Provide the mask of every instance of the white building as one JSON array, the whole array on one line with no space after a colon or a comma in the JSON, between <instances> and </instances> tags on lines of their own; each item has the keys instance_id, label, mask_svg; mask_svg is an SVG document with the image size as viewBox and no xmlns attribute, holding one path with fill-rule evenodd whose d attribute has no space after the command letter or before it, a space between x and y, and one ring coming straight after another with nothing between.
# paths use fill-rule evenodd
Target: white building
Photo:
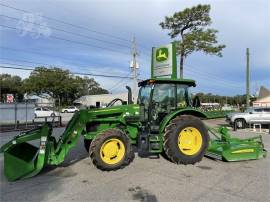
<instances>
[{"instance_id":1,"label":"white building","mask_svg":"<svg viewBox=\"0 0 270 202\"><path fill-rule=\"evenodd\" d=\"M51 97L48 95L36 96L38 95L25 95L24 98L24 100L28 100L29 102L33 103L37 106L42 107L53 107L55 104L55 100Z\"/></svg>"},{"instance_id":2,"label":"white building","mask_svg":"<svg viewBox=\"0 0 270 202\"><path fill-rule=\"evenodd\" d=\"M90 106L95 107L105 107L108 103L114 99L119 98L126 102L127 104L128 98L128 92L124 93L114 94L107 94L93 95L89 95L83 96L77 99L73 102L76 105L80 105L90 107ZM121 102L118 102L114 104L117 105L121 104Z\"/></svg>"},{"instance_id":3,"label":"white building","mask_svg":"<svg viewBox=\"0 0 270 202\"><path fill-rule=\"evenodd\" d=\"M261 86L258 98L253 102L253 106L256 107L270 107L270 91L266 88L263 86Z\"/></svg>"},{"instance_id":4,"label":"white building","mask_svg":"<svg viewBox=\"0 0 270 202\"><path fill-rule=\"evenodd\" d=\"M253 106L256 107L270 107L270 95L268 96L267 96L263 98L257 99L257 100L253 102Z\"/></svg>"}]
</instances>

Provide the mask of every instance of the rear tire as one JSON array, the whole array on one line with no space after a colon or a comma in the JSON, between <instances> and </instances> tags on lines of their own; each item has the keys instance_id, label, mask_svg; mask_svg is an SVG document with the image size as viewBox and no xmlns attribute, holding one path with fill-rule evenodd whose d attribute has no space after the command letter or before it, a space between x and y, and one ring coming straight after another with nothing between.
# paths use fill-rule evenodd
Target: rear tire
<instances>
[{"instance_id":1,"label":"rear tire","mask_svg":"<svg viewBox=\"0 0 270 202\"><path fill-rule=\"evenodd\" d=\"M90 146L89 153L93 163L96 167L102 170L106 170L107 171L120 169L130 164L130 163L134 158L134 152L133 152L130 140L124 132L118 129L109 129L98 135L92 142Z\"/></svg>"},{"instance_id":2,"label":"rear tire","mask_svg":"<svg viewBox=\"0 0 270 202\"><path fill-rule=\"evenodd\" d=\"M209 135L207 130L203 122L199 118L189 115L182 115L182 116L174 118L166 128L164 138L164 149L166 154L171 161L178 164L194 164L201 161L208 147L209 141Z\"/></svg>"}]
</instances>

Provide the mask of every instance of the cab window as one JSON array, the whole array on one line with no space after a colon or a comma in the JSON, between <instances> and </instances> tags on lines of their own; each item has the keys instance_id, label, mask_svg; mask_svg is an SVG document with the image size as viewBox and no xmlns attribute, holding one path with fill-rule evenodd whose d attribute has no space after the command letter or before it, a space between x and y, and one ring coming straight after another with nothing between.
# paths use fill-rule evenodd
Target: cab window
<instances>
[{"instance_id":1,"label":"cab window","mask_svg":"<svg viewBox=\"0 0 270 202\"><path fill-rule=\"evenodd\" d=\"M154 89L153 96L152 101L153 99L153 105L155 105L155 107L160 109L161 110L170 111L170 109L175 108L175 85L173 84L156 84Z\"/></svg>"},{"instance_id":2,"label":"cab window","mask_svg":"<svg viewBox=\"0 0 270 202\"><path fill-rule=\"evenodd\" d=\"M177 85L177 97L176 102L177 104L177 108L184 108L191 105L191 97L188 86L186 85Z\"/></svg>"},{"instance_id":3,"label":"cab window","mask_svg":"<svg viewBox=\"0 0 270 202\"><path fill-rule=\"evenodd\" d=\"M148 85L141 87L139 93L138 100L138 104L145 104L143 105L147 106L149 105L150 97L152 86L153 85Z\"/></svg>"}]
</instances>

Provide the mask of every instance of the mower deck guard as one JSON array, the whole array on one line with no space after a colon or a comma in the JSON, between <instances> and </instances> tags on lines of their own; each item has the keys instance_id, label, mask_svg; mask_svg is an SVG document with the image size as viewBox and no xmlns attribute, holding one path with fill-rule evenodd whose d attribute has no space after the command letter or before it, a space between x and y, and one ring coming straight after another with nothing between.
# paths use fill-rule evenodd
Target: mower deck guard
<instances>
[{"instance_id":1,"label":"mower deck guard","mask_svg":"<svg viewBox=\"0 0 270 202\"><path fill-rule=\"evenodd\" d=\"M1 147L0 152L4 154L4 171L5 175L9 181L16 181L14 180L30 177L35 175L39 173L43 167L46 162L46 154L48 138L51 134L51 128L47 123L41 127L26 132L19 135L15 137L10 141ZM39 148L27 142L34 140L39 140Z\"/></svg>"},{"instance_id":2,"label":"mower deck guard","mask_svg":"<svg viewBox=\"0 0 270 202\"><path fill-rule=\"evenodd\" d=\"M235 138L231 138L231 136L228 132L228 128L222 127L217 130L212 128L210 129L209 127L209 131L217 138L211 140L208 149L206 153L206 156L216 159L226 161L235 161L252 160L259 159L265 157L266 157L267 152L264 148L264 146L262 142L262 138L261 136L257 136L252 138L243 139Z\"/></svg>"}]
</instances>

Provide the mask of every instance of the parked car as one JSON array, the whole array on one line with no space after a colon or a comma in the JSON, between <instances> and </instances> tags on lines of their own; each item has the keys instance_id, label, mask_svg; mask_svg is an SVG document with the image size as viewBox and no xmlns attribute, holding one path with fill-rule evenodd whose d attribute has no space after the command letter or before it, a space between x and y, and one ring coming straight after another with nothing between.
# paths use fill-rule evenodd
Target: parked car
<instances>
[{"instance_id":1,"label":"parked car","mask_svg":"<svg viewBox=\"0 0 270 202\"><path fill-rule=\"evenodd\" d=\"M236 124L236 127L239 128L244 128L249 124L252 122L257 122L262 124L266 123L270 123L270 108L268 107L261 107L259 108L251 108L245 109L247 110L242 113L231 113L226 116L226 121L230 123L231 125Z\"/></svg>"},{"instance_id":2,"label":"parked car","mask_svg":"<svg viewBox=\"0 0 270 202\"><path fill-rule=\"evenodd\" d=\"M59 116L59 112L54 111L49 109L45 107L38 107L34 109L36 110L35 111L34 114L35 112L35 117L50 117Z\"/></svg>"},{"instance_id":3,"label":"parked car","mask_svg":"<svg viewBox=\"0 0 270 202\"><path fill-rule=\"evenodd\" d=\"M64 108L60 111L63 113L74 113L80 110L76 107L74 106L70 106L65 108Z\"/></svg>"}]
</instances>

